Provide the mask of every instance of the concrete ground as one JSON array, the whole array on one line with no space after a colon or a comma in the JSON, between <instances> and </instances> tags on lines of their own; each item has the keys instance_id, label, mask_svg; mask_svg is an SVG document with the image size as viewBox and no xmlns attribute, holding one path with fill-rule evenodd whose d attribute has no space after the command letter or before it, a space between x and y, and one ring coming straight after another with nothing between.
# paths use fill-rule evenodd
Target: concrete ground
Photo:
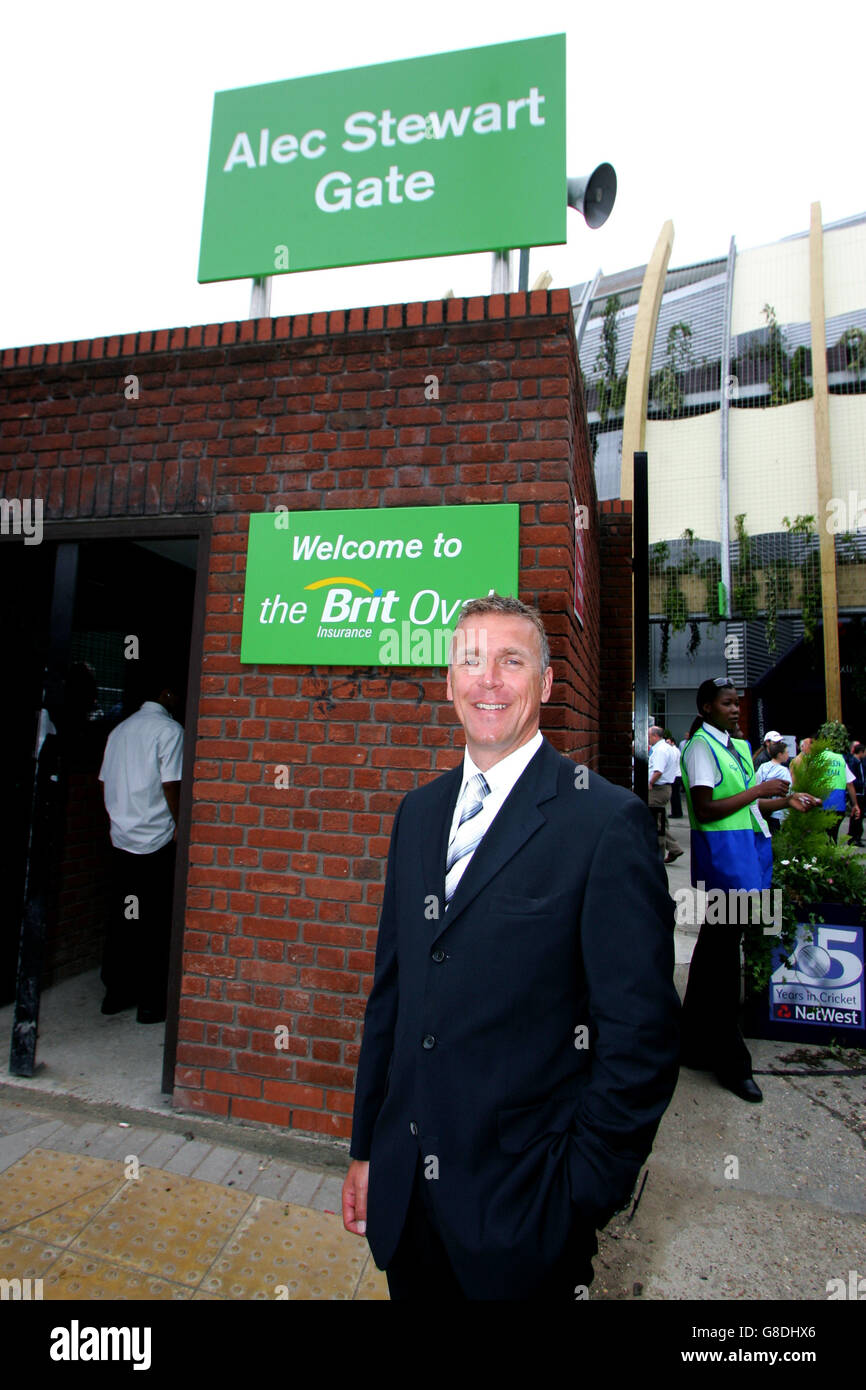
<instances>
[{"instance_id":1,"label":"concrete ground","mask_svg":"<svg viewBox=\"0 0 866 1390\"><path fill-rule=\"evenodd\" d=\"M282 1132L181 1114L159 1093L163 1029L137 1025L131 1013L105 1018L98 1011L102 991L94 973L45 992L40 1022L39 1070L33 1078L0 1080L0 1279L42 1278L45 1299L376 1299L388 1298L384 1277L373 1266L366 1243L344 1232L338 1213L346 1147ZM765 1102L750 1106L720 1088L710 1074L685 1070L661 1124L637 1210L618 1216L600 1236L592 1300L826 1299L828 1280L866 1275L866 1051L756 1041L749 1043ZM676 933L677 983L682 993L698 928L681 926ZM689 883L688 853L667 868L671 894ZM674 820L673 835L688 850L688 824ZM0 1036L9 1036L12 1009L0 1010Z\"/></svg>"}]
</instances>

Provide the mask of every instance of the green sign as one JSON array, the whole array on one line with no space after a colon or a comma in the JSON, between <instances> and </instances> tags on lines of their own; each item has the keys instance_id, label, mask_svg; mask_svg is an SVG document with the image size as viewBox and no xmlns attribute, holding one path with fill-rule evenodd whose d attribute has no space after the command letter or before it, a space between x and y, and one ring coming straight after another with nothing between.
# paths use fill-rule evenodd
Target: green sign
<instances>
[{"instance_id":1,"label":"green sign","mask_svg":"<svg viewBox=\"0 0 866 1390\"><path fill-rule=\"evenodd\" d=\"M327 664L361 666L446 666L450 641L464 602L492 591L517 596L519 504L474 505L318 512L286 510L250 516L240 661L261 664Z\"/></svg>"},{"instance_id":2,"label":"green sign","mask_svg":"<svg viewBox=\"0 0 866 1390\"><path fill-rule=\"evenodd\" d=\"M565 96L565 36L561 34L221 92L215 95L198 279L202 282L566 241Z\"/></svg>"}]
</instances>

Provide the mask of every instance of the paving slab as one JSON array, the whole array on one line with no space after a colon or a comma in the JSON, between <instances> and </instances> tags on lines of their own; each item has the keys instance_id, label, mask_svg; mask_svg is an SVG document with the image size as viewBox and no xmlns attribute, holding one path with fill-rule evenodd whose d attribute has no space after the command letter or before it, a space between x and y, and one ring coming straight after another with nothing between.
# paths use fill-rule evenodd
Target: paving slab
<instances>
[{"instance_id":1,"label":"paving slab","mask_svg":"<svg viewBox=\"0 0 866 1390\"><path fill-rule=\"evenodd\" d=\"M254 1183L259 1174L259 1166L261 1161L258 1155L236 1152L232 1165L221 1180L225 1186L235 1188L242 1191L251 1191ZM200 1176L197 1170L196 1176Z\"/></svg>"},{"instance_id":2,"label":"paving slab","mask_svg":"<svg viewBox=\"0 0 866 1390\"><path fill-rule=\"evenodd\" d=\"M307 1206L312 1205L312 1199L322 1179L322 1172L298 1167L281 1195L281 1199L298 1205Z\"/></svg>"},{"instance_id":3,"label":"paving slab","mask_svg":"<svg viewBox=\"0 0 866 1390\"><path fill-rule=\"evenodd\" d=\"M34 1124L34 1117L32 1113L20 1106L0 1105L0 1135L10 1135L25 1129L32 1128ZM58 1128L63 1121L57 1120L52 1122ZM40 1124L46 1121L39 1121Z\"/></svg>"},{"instance_id":4,"label":"paving slab","mask_svg":"<svg viewBox=\"0 0 866 1390\"><path fill-rule=\"evenodd\" d=\"M72 1123L65 1123L52 1134L52 1148L69 1152L82 1153L89 1151L92 1143L104 1130L104 1122L96 1121L76 1124Z\"/></svg>"},{"instance_id":5,"label":"paving slab","mask_svg":"<svg viewBox=\"0 0 866 1390\"><path fill-rule=\"evenodd\" d=\"M305 1208L275 1202L267 1198L258 1198L204 1281L202 1288L234 1298L328 1300L354 1298L368 1254L366 1244L345 1231L339 1218Z\"/></svg>"},{"instance_id":6,"label":"paving slab","mask_svg":"<svg viewBox=\"0 0 866 1390\"><path fill-rule=\"evenodd\" d=\"M107 1158L124 1159L129 1155L141 1160L141 1151L158 1137L158 1132L137 1126L124 1127L115 1123L104 1127L100 1134L92 1140L88 1151L99 1157Z\"/></svg>"},{"instance_id":7,"label":"paving slab","mask_svg":"<svg viewBox=\"0 0 866 1390\"><path fill-rule=\"evenodd\" d=\"M77 1236L94 1214L101 1210L122 1185L122 1175L117 1165L105 1160L37 1148L24 1156L0 1176L0 1231L26 1233L43 1241L66 1245Z\"/></svg>"},{"instance_id":8,"label":"paving slab","mask_svg":"<svg viewBox=\"0 0 866 1390\"><path fill-rule=\"evenodd\" d=\"M186 1142L161 1166L171 1173L190 1175L212 1151L212 1145L201 1141L192 1140Z\"/></svg>"},{"instance_id":9,"label":"paving slab","mask_svg":"<svg viewBox=\"0 0 866 1390\"><path fill-rule=\"evenodd\" d=\"M180 1134L168 1132L158 1134L152 1143L142 1147L138 1154L140 1162L156 1167L162 1167L182 1148L189 1142Z\"/></svg>"},{"instance_id":10,"label":"paving slab","mask_svg":"<svg viewBox=\"0 0 866 1390\"><path fill-rule=\"evenodd\" d=\"M342 1181L335 1177L327 1177L323 1178L318 1188L310 1200L309 1205L313 1208L325 1212L340 1213L342 1209Z\"/></svg>"},{"instance_id":11,"label":"paving slab","mask_svg":"<svg viewBox=\"0 0 866 1390\"><path fill-rule=\"evenodd\" d=\"M43 1121L17 1130L13 1133L0 1136L0 1173L24 1156L41 1143L47 1141L62 1125L62 1121Z\"/></svg>"},{"instance_id":12,"label":"paving slab","mask_svg":"<svg viewBox=\"0 0 866 1390\"><path fill-rule=\"evenodd\" d=\"M73 1243L72 1249L151 1276L193 1288L197 1287L251 1203L246 1194L232 1192L216 1184L204 1182L162 1170L150 1169L138 1181L125 1183L106 1206L86 1224Z\"/></svg>"},{"instance_id":13,"label":"paving slab","mask_svg":"<svg viewBox=\"0 0 866 1390\"><path fill-rule=\"evenodd\" d=\"M212 1146L199 1165L190 1173L198 1179L218 1183L222 1183L230 1172L237 1164L239 1156L238 1151L222 1146Z\"/></svg>"},{"instance_id":14,"label":"paving slab","mask_svg":"<svg viewBox=\"0 0 866 1390\"><path fill-rule=\"evenodd\" d=\"M249 1189L252 1193L277 1199L284 1197L289 1184L297 1170L295 1165L276 1160L259 1157L259 1170Z\"/></svg>"},{"instance_id":15,"label":"paving slab","mask_svg":"<svg viewBox=\"0 0 866 1390\"><path fill-rule=\"evenodd\" d=\"M45 1300L121 1301L188 1301L191 1297L191 1290L185 1286L90 1256L66 1251L51 1268L43 1282Z\"/></svg>"}]
</instances>

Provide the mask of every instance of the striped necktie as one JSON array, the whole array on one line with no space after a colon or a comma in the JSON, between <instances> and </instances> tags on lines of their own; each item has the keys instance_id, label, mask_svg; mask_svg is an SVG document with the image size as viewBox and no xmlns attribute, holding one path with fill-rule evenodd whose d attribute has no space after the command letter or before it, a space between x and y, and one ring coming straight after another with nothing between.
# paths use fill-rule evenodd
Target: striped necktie
<instances>
[{"instance_id":1,"label":"striped necktie","mask_svg":"<svg viewBox=\"0 0 866 1390\"><path fill-rule=\"evenodd\" d=\"M456 830L448 848L446 863L445 902L447 908L465 869L484 833L472 824L482 807L483 801L490 789L483 774L479 772L471 778L464 789L462 809Z\"/></svg>"}]
</instances>

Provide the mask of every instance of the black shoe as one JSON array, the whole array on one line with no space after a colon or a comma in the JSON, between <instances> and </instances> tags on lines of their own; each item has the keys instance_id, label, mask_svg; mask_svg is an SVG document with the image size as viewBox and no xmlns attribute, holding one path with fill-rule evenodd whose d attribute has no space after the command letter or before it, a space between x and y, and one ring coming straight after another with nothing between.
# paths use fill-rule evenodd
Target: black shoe
<instances>
[{"instance_id":1,"label":"black shoe","mask_svg":"<svg viewBox=\"0 0 866 1390\"><path fill-rule=\"evenodd\" d=\"M163 1022L167 1019L165 1011L152 1010L139 1007L136 1017L138 1023L143 1024L155 1024Z\"/></svg>"},{"instance_id":2,"label":"black shoe","mask_svg":"<svg viewBox=\"0 0 866 1390\"><path fill-rule=\"evenodd\" d=\"M101 1013L105 1015L113 1015L127 1010L136 1006L136 1000L106 993L106 995L101 1006Z\"/></svg>"},{"instance_id":3,"label":"black shoe","mask_svg":"<svg viewBox=\"0 0 866 1390\"><path fill-rule=\"evenodd\" d=\"M683 850L676 852L669 852L664 859L664 864L669 864L673 862L684 854Z\"/></svg>"},{"instance_id":4,"label":"black shoe","mask_svg":"<svg viewBox=\"0 0 866 1390\"><path fill-rule=\"evenodd\" d=\"M727 1079L720 1076L718 1078L720 1085L729 1090L743 1100L752 1103L760 1103L763 1099L763 1093L752 1078L741 1078Z\"/></svg>"}]
</instances>

